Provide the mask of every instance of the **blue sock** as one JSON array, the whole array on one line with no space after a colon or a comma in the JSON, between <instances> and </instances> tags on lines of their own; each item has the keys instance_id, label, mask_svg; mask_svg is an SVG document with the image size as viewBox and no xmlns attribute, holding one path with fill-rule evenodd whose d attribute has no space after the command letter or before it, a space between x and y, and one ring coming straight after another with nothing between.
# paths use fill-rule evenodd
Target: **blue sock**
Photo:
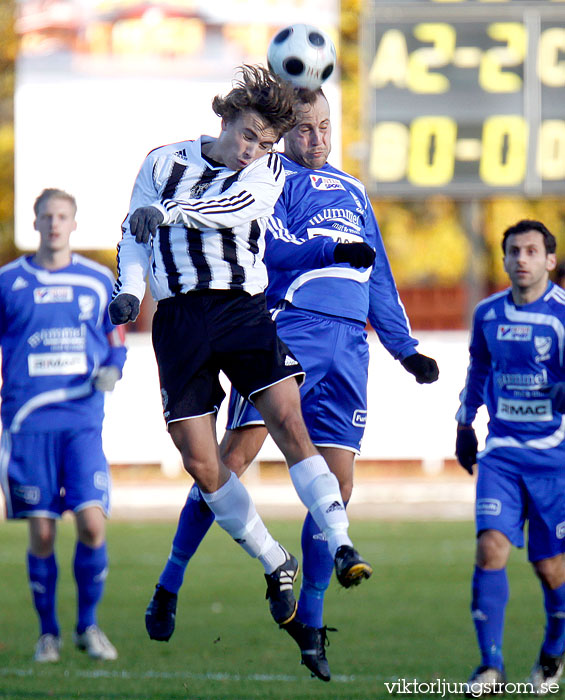
<instances>
[{"instance_id":1,"label":"blue sock","mask_svg":"<svg viewBox=\"0 0 565 700\"><path fill-rule=\"evenodd\" d=\"M106 543L95 549L91 548L77 541L73 566L75 579L77 587L78 609L76 630L78 634L83 633L87 627L96 624L96 608L102 597L108 569L108 560Z\"/></svg>"},{"instance_id":2,"label":"blue sock","mask_svg":"<svg viewBox=\"0 0 565 700\"><path fill-rule=\"evenodd\" d=\"M56 613L56 590L58 571L56 559L54 553L46 558L37 557L28 551L27 556L28 577L34 605L39 617L40 625L40 634L52 634L59 637L60 631Z\"/></svg>"},{"instance_id":3,"label":"blue sock","mask_svg":"<svg viewBox=\"0 0 565 700\"><path fill-rule=\"evenodd\" d=\"M309 512L304 521L301 540L303 556L303 572L301 588L298 604L297 617L302 623L312 627L319 628L323 627L323 609L325 592L329 585L333 571L334 563L329 551L327 541Z\"/></svg>"},{"instance_id":4,"label":"blue sock","mask_svg":"<svg viewBox=\"0 0 565 700\"><path fill-rule=\"evenodd\" d=\"M547 620L544 639L542 647L543 652L553 656L558 656L562 654L565 649L565 583L558 588L553 590L549 589L546 585L542 585Z\"/></svg>"},{"instance_id":5,"label":"blue sock","mask_svg":"<svg viewBox=\"0 0 565 700\"><path fill-rule=\"evenodd\" d=\"M504 666L502 650L505 610L509 595L509 589L506 568L495 570L486 570L475 566L472 585L472 601L471 610L482 658L481 664L503 670Z\"/></svg>"},{"instance_id":6,"label":"blue sock","mask_svg":"<svg viewBox=\"0 0 565 700\"><path fill-rule=\"evenodd\" d=\"M215 517L203 498L198 487L194 484L189 493L184 507L181 512L170 555L159 579L159 584L172 593L178 593L182 585L185 571L189 561L195 552L214 521Z\"/></svg>"}]
</instances>

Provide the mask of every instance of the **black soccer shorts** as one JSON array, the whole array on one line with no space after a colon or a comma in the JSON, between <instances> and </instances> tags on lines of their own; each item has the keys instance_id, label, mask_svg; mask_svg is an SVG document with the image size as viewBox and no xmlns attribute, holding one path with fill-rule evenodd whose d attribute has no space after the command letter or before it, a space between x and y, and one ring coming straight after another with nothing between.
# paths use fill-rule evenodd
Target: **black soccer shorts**
<instances>
[{"instance_id":1,"label":"black soccer shorts","mask_svg":"<svg viewBox=\"0 0 565 700\"><path fill-rule=\"evenodd\" d=\"M270 317L263 294L251 296L243 291L198 290L159 301L153 320L152 339L158 366L164 415L167 423L217 411L225 395L219 380L219 371L223 371L240 394L252 400L253 394L293 375L300 384L305 376L302 367L283 341L278 338L275 324Z\"/></svg>"}]
</instances>

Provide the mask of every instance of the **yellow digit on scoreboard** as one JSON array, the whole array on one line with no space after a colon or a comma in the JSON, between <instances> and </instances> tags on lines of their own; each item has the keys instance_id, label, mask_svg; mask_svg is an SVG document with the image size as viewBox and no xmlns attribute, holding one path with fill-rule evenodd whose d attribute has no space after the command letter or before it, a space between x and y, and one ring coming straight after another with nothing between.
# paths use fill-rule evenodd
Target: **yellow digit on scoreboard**
<instances>
[{"instance_id":1,"label":"yellow digit on scoreboard","mask_svg":"<svg viewBox=\"0 0 565 700\"><path fill-rule=\"evenodd\" d=\"M540 126L537 157L537 170L542 179L549 180L561 180L565 179L565 120L545 120Z\"/></svg>"},{"instance_id":2,"label":"yellow digit on scoreboard","mask_svg":"<svg viewBox=\"0 0 565 700\"><path fill-rule=\"evenodd\" d=\"M369 175L378 182L396 182L401 180L406 176L409 134L407 125L398 122L381 122L373 127L371 137L371 144L369 164Z\"/></svg>"},{"instance_id":3,"label":"yellow digit on scoreboard","mask_svg":"<svg viewBox=\"0 0 565 700\"><path fill-rule=\"evenodd\" d=\"M513 67L517 67L523 64L526 53L527 39L527 33L524 25L517 22L499 22L488 25L487 30L488 35L493 39L500 42L505 42L506 46L497 46L489 49L482 54L479 72L479 83L484 90L495 93L504 92L515 92L521 90L523 81L520 75L507 69Z\"/></svg>"},{"instance_id":4,"label":"yellow digit on scoreboard","mask_svg":"<svg viewBox=\"0 0 565 700\"><path fill-rule=\"evenodd\" d=\"M527 141L528 127L524 118L517 115L495 115L486 119L483 125L482 142L482 150L479 168L479 175L484 182L493 186L513 186L522 183L525 177L527 158Z\"/></svg>"},{"instance_id":5,"label":"yellow digit on scoreboard","mask_svg":"<svg viewBox=\"0 0 565 700\"><path fill-rule=\"evenodd\" d=\"M457 125L454 119L446 116L423 116L413 120L410 129L410 146L408 164L408 179L412 184L422 186L439 186L449 183L453 178L455 159L455 146L457 134Z\"/></svg>"},{"instance_id":6,"label":"yellow digit on scoreboard","mask_svg":"<svg viewBox=\"0 0 565 700\"><path fill-rule=\"evenodd\" d=\"M429 71L431 69L445 67L452 59L456 44L456 32L453 26L445 23L422 23L415 26L413 32L415 37L422 42L431 43L432 47L424 47L416 49L410 54L408 62L408 88L414 92L436 94L447 92L450 87L449 78L438 72Z\"/></svg>"}]
</instances>

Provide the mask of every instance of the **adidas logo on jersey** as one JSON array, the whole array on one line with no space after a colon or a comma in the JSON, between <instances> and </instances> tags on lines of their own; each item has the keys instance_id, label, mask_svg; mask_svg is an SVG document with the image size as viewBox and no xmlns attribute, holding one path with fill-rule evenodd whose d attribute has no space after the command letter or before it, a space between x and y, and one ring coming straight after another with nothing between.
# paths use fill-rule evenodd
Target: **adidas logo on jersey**
<instances>
[{"instance_id":1,"label":"adidas logo on jersey","mask_svg":"<svg viewBox=\"0 0 565 700\"><path fill-rule=\"evenodd\" d=\"M14 282L12 286L12 291L16 291L28 287L28 284L26 280L20 276L18 276Z\"/></svg>"},{"instance_id":2,"label":"adidas logo on jersey","mask_svg":"<svg viewBox=\"0 0 565 700\"><path fill-rule=\"evenodd\" d=\"M326 511L326 513L335 512L333 511L339 510L343 510L343 506L336 500L330 505Z\"/></svg>"},{"instance_id":3,"label":"adidas logo on jersey","mask_svg":"<svg viewBox=\"0 0 565 700\"><path fill-rule=\"evenodd\" d=\"M293 358L287 355L285 359L285 366L291 366L298 365L298 362Z\"/></svg>"}]
</instances>

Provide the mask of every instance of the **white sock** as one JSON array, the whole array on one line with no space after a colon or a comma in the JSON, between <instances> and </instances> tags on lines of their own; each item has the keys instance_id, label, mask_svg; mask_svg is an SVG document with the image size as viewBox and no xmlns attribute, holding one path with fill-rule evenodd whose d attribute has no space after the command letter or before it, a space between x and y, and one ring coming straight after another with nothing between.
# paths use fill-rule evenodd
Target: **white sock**
<instances>
[{"instance_id":1,"label":"white sock","mask_svg":"<svg viewBox=\"0 0 565 700\"><path fill-rule=\"evenodd\" d=\"M248 492L233 472L226 483L213 493L202 493L202 497L213 512L216 518L216 522L251 556L260 560L264 567L266 573L271 573L286 560L286 551L271 536L257 512Z\"/></svg>"},{"instance_id":2,"label":"white sock","mask_svg":"<svg viewBox=\"0 0 565 700\"><path fill-rule=\"evenodd\" d=\"M301 500L310 512L316 523L326 537L330 553L334 557L337 550L341 545L353 545L347 533L349 523L339 489L339 482L333 473L329 469L327 464L321 455L314 455L294 464L289 471L296 491Z\"/></svg>"}]
</instances>

